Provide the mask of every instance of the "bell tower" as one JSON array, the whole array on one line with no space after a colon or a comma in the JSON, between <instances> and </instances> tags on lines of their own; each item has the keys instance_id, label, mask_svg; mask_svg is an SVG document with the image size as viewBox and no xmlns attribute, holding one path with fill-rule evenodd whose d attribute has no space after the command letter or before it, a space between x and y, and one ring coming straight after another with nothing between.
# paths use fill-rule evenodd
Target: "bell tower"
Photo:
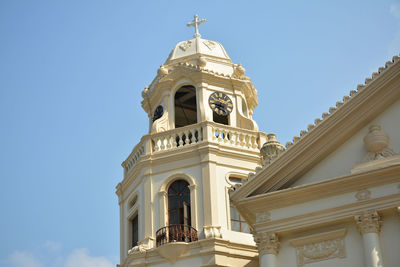
<instances>
[{"instance_id":1,"label":"bell tower","mask_svg":"<svg viewBox=\"0 0 400 267\"><path fill-rule=\"evenodd\" d=\"M257 92L249 77L245 77L245 69L239 64L234 64L221 44L215 41L203 39L199 33L199 25L204 22L195 15L194 20L187 25L195 27L195 34L193 39L178 43L158 70L156 76L149 86L142 91L142 106L149 118L149 133L143 136L122 165L124 169L124 178L117 186L120 209L120 227L121 267L140 266L258 266L258 257L257 250L248 226L229 201L228 188L236 184L245 182L249 174L262 164L260 149L267 139L267 134L258 131L258 126L252 118L253 110L258 105Z\"/></svg>"}]
</instances>

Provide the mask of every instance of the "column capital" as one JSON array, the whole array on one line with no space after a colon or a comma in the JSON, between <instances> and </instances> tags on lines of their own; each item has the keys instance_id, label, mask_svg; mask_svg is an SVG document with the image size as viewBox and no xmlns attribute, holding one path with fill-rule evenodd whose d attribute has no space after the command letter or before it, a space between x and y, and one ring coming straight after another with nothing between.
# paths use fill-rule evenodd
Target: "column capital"
<instances>
[{"instance_id":1,"label":"column capital","mask_svg":"<svg viewBox=\"0 0 400 267\"><path fill-rule=\"evenodd\" d=\"M266 254L270 254L277 255L279 251L279 248L280 244L278 240L278 236L274 233L269 232L265 233L258 233L254 232L253 235L254 235L254 239L257 245L259 252L260 257Z\"/></svg>"},{"instance_id":2,"label":"column capital","mask_svg":"<svg viewBox=\"0 0 400 267\"><path fill-rule=\"evenodd\" d=\"M366 211L362 213L355 216L354 217L354 218L361 233L361 234L374 233L379 233L382 222L379 215L376 210L369 210L371 211Z\"/></svg>"}]
</instances>

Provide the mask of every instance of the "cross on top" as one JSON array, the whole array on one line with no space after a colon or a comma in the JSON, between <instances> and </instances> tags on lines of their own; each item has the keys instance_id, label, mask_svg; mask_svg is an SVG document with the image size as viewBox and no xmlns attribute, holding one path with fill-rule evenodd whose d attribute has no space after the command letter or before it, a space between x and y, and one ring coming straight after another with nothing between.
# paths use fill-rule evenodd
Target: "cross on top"
<instances>
[{"instance_id":1,"label":"cross on top","mask_svg":"<svg viewBox=\"0 0 400 267\"><path fill-rule=\"evenodd\" d=\"M188 27L193 26L195 27L195 32L194 36L195 38L200 37L202 36L199 34L199 30L198 29L199 25L207 21L204 19L199 20L199 18L197 14L195 16L194 14L194 18L192 22L188 23L187 24Z\"/></svg>"}]
</instances>

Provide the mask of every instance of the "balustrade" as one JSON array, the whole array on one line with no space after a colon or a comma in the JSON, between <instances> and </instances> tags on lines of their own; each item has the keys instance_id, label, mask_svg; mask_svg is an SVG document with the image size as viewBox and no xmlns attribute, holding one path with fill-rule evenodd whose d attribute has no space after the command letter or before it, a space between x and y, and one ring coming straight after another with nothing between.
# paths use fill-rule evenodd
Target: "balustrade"
<instances>
[{"instance_id":1,"label":"balustrade","mask_svg":"<svg viewBox=\"0 0 400 267\"><path fill-rule=\"evenodd\" d=\"M259 149L258 137L256 133L251 133L244 131L240 131L232 129L215 126L212 126L213 138L212 137L213 140L218 142L219 143L229 144L233 146L250 149Z\"/></svg>"},{"instance_id":2,"label":"balustrade","mask_svg":"<svg viewBox=\"0 0 400 267\"><path fill-rule=\"evenodd\" d=\"M242 129L210 122L204 122L184 127L144 136L142 140L133 150L123 165L126 174L134 167L141 156L164 151L183 147L199 143L203 141L214 142L222 145L252 150L256 151L260 149L260 145L265 137L258 132Z\"/></svg>"},{"instance_id":3,"label":"balustrade","mask_svg":"<svg viewBox=\"0 0 400 267\"><path fill-rule=\"evenodd\" d=\"M197 231L197 230L192 227L188 225L178 224L174 224L176 225L171 225L164 227L160 229L156 232L156 243L157 247L164 244L172 242L193 242L198 240Z\"/></svg>"},{"instance_id":4,"label":"balustrade","mask_svg":"<svg viewBox=\"0 0 400 267\"><path fill-rule=\"evenodd\" d=\"M182 147L188 145L197 143L203 140L202 134L202 130L201 126L197 125L192 125L169 131L164 132L153 135L152 139L153 141L153 146L154 152L162 151L167 150L173 148Z\"/></svg>"}]
</instances>

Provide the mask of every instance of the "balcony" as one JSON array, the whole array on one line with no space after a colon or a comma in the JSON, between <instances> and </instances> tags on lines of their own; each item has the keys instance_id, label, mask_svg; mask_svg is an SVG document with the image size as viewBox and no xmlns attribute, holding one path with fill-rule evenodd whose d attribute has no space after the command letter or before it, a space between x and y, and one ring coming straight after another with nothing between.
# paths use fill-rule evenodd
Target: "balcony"
<instances>
[{"instance_id":1,"label":"balcony","mask_svg":"<svg viewBox=\"0 0 400 267\"><path fill-rule=\"evenodd\" d=\"M142 137L141 141L137 144L123 164L125 175L130 172L143 155L152 155L166 151L180 149L187 146L192 146L204 142L213 143L230 148L238 148L242 150L258 151L266 140L266 134L261 132L248 130L212 122L206 121L203 122L179 128L157 133L149 134Z\"/></svg>"},{"instance_id":2,"label":"balcony","mask_svg":"<svg viewBox=\"0 0 400 267\"><path fill-rule=\"evenodd\" d=\"M174 225L172 225L164 227L160 229L156 232L156 246L158 247L164 244L170 243L173 242L183 242L187 243L196 241L198 240L197 231L197 230L192 227L188 225L178 224Z\"/></svg>"}]
</instances>

